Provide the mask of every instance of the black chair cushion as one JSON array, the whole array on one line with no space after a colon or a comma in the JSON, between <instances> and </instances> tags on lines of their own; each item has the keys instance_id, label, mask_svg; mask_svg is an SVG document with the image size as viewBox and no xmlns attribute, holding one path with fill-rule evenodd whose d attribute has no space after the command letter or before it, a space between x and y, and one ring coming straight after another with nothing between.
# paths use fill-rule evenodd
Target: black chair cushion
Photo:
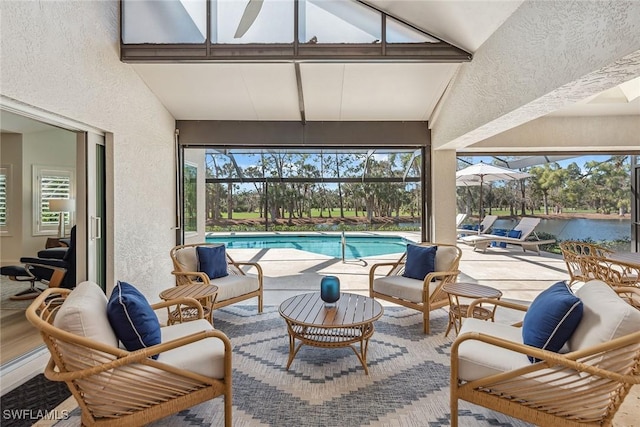
<instances>
[{"instance_id":1,"label":"black chair cushion","mask_svg":"<svg viewBox=\"0 0 640 427\"><path fill-rule=\"evenodd\" d=\"M3 275L15 277L26 276L30 276L25 268L21 266L5 266L0 268L0 274Z\"/></svg>"},{"instance_id":2,"label":"black chair cushion","mask_svg":"<svg viewBox=\"0 0 640 427\"><path fill-rule=\"evenodd\" d=\"M56 259L63 260L66 255L68 248L64 247L57 247L55 248L51 248L42 250L37 253L38 258L52 259Z\"/></svg>"}]
</instances>

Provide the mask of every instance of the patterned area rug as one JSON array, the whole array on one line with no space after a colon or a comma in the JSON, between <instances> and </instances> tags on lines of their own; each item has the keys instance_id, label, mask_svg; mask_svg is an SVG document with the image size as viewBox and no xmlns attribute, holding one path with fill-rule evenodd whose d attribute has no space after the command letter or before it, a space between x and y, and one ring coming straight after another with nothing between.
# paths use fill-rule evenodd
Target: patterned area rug
<instances>
[{"instance_id":1,"label":"patterned area rug","mask_svg":"<svg viewBox=\"0 0 640 427\"><path fill-rule=\"evenodd\" d=\"M0 400L0 405L2 409L2 417L0 423L3 427L22 427L31 426L34 422L54 415L52 411L61 403L66 399L71 396L71 394L65 383L49 381L43 374L39 374L19 387L2 396Z\"/></svg>"},{"instance_id":2,"label":"patterned area rug","mask_svg":"<svg viewBox=\"0 0 640 427\"><path fill-rule=\"evenodd\" d=\"M376 330L370 342L368 356L369 376L365 372L351 349L324 349L305 346L298 353L289 370L285 369L289 349L285 323L278 313L277 307L265 307L263 315L257 315L255 306L236 305L215 311L215 326L229 336L234 347L233 366L233 425L241 426L450 426L449 397L449 351L453 338L444 336L448 318L445 309L432 312L431 335L422 334L421 316L418 312L401 308L385 308L385 313L375 324ZM224 422L221 397L155 422L152 426L222 426ZM459 426L529 426L522 422L484 408L460 402ZM74 410L70 419L58 422L56 427L79 426L79 410Z\"/></svg>"}]
</instances>

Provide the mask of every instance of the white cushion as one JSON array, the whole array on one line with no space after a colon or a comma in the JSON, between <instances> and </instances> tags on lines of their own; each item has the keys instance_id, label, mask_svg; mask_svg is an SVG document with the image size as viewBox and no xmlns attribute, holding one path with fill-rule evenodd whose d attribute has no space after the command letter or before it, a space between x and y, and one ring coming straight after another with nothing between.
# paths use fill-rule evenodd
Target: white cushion
<instances>
[{"instance_id":1,"label":"white cushion","mask_svg":"<svg viewBox=\"0 0 640 427\"><path fill-rule=\"evenodd\" d=\"M446 271L450 271L452 264L455 259L457 255L457 248L453 247L445 246L439 246L436 252L435 263L435 268L437 272Z\"/></svg>"},{"instance_id":2,"label":"white cushion","mask_svg":"<svg viewBox=\"0 0 640 427\"><path fill-rule=\"evenodd\" d=\"M418 303L422 303L422 293L424 281L405 277L400 275L393 275L379 278L373 281L373 287L374 291L387 295L394 296L406 300ZM440 283L440 281L430 282L429 289L429 295L431 295Z\"/></svg>"},{"instance_id":3,"label":"white cushion","mask_svg":"<svg viewBox=\"0 0 640 427\"><path fill-rule=\"evenodd\" d=\"M178 263L182 266L182 270L188 272L194 272L198 271L197 262L197 258L196 247L188 247L180 249L176 252L175 257Z\"/></svg>"},{"instance_id":4,"label":"white cushion","mask_svg":"<svg viewBox=\"0 0 640 427\"><path fill-rule=\"evenodd\" d=\"M459 378L464 380L469 381L531 365L527 355L519 353L476 340L467 340L459 345ZM473 318L465 318L460 331L460 335L469 332L478 332L522 344L522 337L521 328L499 323L495 323Z\"/></svg>"},{"instance_id":5,"label":"white cushion","mask_svg":"<svg viewBox=\"0 0 640 427\"><path fill-rule=\"evenodd\" d=\"M218 286L218 291L216 301L217 302L223 301L255 291L259 289L259 282L258 278L252 275L238 275L230 274L227 276L211 280L210 283Z\"/></svg>"},{"instance_id":6,"label":"white cushion","mask_svg":"<svg viewBox=\"0 0 640 427\"><path fill-rule=\"evenodd\" d=\"M53 325L63 330L74 334L92 339L101 343L115 347L118 347L118 340L108 321L107 312L107 297L101 288L94 282L85 281L77 285L75 289L70 293L57 313L53 323Z\"/></svg>"},{"instance_id":7,"label":"white cushion","mask_svg":"<svg viewBox=\"0 0 640 427\"><path fill-rule=\"evenodd\" d=\"M224 379L224 344L219 338L208 338L171 350L161 353L157 361L209 377L220 379ZM177 324L161 328L163 343L195 333L214 329L210 323L203 319Z\"/></svg>"},{"instance_id":8,"label":"white cushion","mask_svg":"<svg viewBox=\"0 0 640 427\"><path fill-rule=\"evenodd\" d=\"M582 319L568 343L570 351L575 351L596 345L640 330L640 311L626 302L607 284L599 280L590 280L574 292L583 301L583 314Z\"/></svg>"}]
</instances>

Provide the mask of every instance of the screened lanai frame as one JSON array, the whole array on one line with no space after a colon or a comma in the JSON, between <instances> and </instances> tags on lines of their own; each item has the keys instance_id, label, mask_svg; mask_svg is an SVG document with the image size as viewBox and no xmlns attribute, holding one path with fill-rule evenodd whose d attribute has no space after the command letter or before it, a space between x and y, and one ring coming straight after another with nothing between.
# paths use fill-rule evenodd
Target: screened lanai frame
<instances>
[{"instance_id":1,"label":"screened lanai frame","mask_svg":"<svg viewBox=\"0 0 640 427\"><path fill-rule=\"evenodd\" d=\"M280 147L258 148L203 146L193 147L183 146L181 151L192 149L198 149L204 152L206 173L205 183L210 188L211 183L221 185L219 192L226 188L226 195L217 192L217 198L207 194L206 210L213 205L223 205L231 195L232 184L255 187L254 198L259 199L259 205L254 205L254 211L259 210L264 231L273 231L271 204L274 196L270 192L277 194L283 190L294 191L313 187L310 193L292 195L297 205L307 205L310 213L312 206L308 201L315 190L315 197L325 197L325 192L333 197L334 205L326 204L327 209L340 210L341 216L328 216L326 220L339 222L353 216L354 198L348 198L348 189L363 188L368 184L378 191L386 191L390 198L403 194L411 196L411 214L419 223L424 237L428 234L424 221L427 211L424 194L426 189L423 171L427 168L423 160L429 157L424 147L378 147L374 148L352 147ZM252 166L247 163L248 158L251 162L261 159L258 164L271 165L274 169L252 167L254 173L261 170L262 174L246 174L245 169ZM287 220L284 214L286 209L291 215L293 206L280 203L277 210L283 214L278 217L283 222ZM306 210L300 209L300 214L294 214L295 220L311 219ZM370 204L359 211L362 220L373 210ZM273 161L281 161L284 167L279 169L275 167ZM370 225L382 218L372 214ZM234 216L242 211L236 211L237 203L235 198L233 204ZM393 208L399 215L400 207L399 202ZM343 209L352 213L343 217ZM235 191L233 197L243 193ZM355 210L357 219L358 209L356 205ZM381 170L379 165L384 165L385 169ZM185 195L182 199L184 208ZM315 210L320 205L313 205Z\"/></svg>"}]
</instances>

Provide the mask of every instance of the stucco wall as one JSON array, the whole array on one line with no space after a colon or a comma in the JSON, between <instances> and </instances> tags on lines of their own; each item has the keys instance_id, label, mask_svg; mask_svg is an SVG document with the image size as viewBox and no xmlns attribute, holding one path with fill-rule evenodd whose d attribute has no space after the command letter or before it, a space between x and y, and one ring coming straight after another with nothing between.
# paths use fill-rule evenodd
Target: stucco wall
<instances>
[{"instance_id":1,"label":"stucco wall","mask_svg":"<svg viewBox=\"0 0 640 427\"><path fill-rule=\"evenodd\" d=\"M168 250L174 245L174 155L173 140L175 121L130 66L119 61L118 1L4 1L0 3L1 25L1 63L0 90L2 95L92 126L113 133L113 181L106 184L114 188L113 217L107 219L108 227L113 227L114 251L113 269L115 278L135 284L153 301L158 300L158 291L173 284Z\"/></svg>"},{"instance_id":2,"label":"stucco wall","mask_svg":"<svg viewBox=\"0 0 640 427\"><path fill-rule=\"evenodd\" d=\"M450 92L442 105L441 112L431 130L435 149L460 149L557 110L629 80L640 75L640 54L638 42L640 38L640 2L612 0L608 1L525 1L514 13L476 52L472 61L462 65ZM511 145L527 145L514 140Z\"/></svg>"}]
</instances>

